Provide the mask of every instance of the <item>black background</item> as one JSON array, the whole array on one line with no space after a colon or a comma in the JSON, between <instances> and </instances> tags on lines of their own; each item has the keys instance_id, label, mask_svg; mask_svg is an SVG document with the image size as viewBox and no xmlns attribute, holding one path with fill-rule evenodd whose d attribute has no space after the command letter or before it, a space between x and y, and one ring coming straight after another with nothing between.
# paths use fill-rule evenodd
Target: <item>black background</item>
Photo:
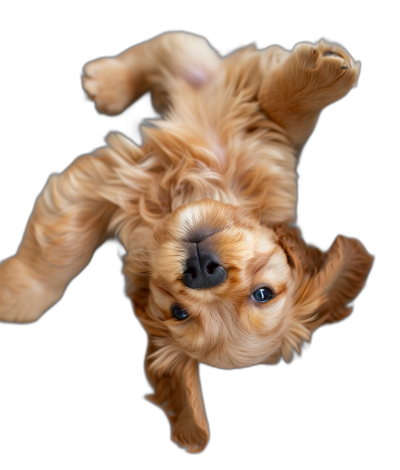
<instances>
[{"instance_id":1,"label":"black background","mask_svg":"<svg viewBox=\"0 0 400 470\"><path fill-rule=\"evenodd\" d=\"M299 41L315 42L322 37L343 44L362 65L358 86L344 99L325 110L303 153L299 168L298 222L306 241L327 250L338 233L360 239L376 259L366 287L356 301L354 314L344 322L317 330L310 345L293 363L226 371L202 365L200 369L203 394L211 432L211 443L201 455L189 456L169 441L169 425L163 413L142 398L150 390L142 370L147 337L135 318L129 301L124 297L120 258L124 250L115 242L108 242L96 252L91 263L69 286L63 299L35 324L20 326L0 324L1 395L3 444L1 449L11 451L16 464L27 456L32 462L50 459L93 462L100 458L123 459L133 467L142 458L154 463L186 464L233 463L244 457L252 467L256 461L285 463L292 457L311 464L321 450L328 460L346 458L347 463L378 457L382 460L391 446L385 428L387 398L383 399L391 382L384 369L387 351L377 344L386 333L379 318L384 314L380 296L384 281L383 258L390 248L380 211L386 200L380 189L387 170L379 138L380 89L377 62L380 44L367 27L372 18L340 13L329 6L316 11L252 4L225 15L201 4L161 9L155 4L131 7L111 4L103 11L74 11L66 7L47 10L36 7L15 19L15 11L8 17L15 25L12 38L3 45L3 120L0 198L1 203L0 260L15 254L35 200L52 172L61 172L78 156L102 145L108 132L116 129L139 142L137 127L141 120L154 115L147 96L120 116L112 118L96 114L93 104L85 100L80 81L81 68L88 60L117 54L132 45L169 30L184 30L203 35L223 55L254 41L260 49L275 43L290 49Z\"/></svg>"}]
</instances>

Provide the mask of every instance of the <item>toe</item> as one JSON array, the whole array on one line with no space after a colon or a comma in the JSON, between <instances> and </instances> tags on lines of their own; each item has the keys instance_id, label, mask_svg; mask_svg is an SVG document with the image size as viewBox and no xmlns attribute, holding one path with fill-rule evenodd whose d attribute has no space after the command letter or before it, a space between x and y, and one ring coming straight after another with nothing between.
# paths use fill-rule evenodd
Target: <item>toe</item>
<instances>
[{"instance_id":1,"label":"toe","mask_svg":"<svg viewBox=\"0 0 400 470\"><path fill-rule=\"evenodd\" d=\"M322 55L325 57L330 56L341 57L338 54L332 51L327 51Z\"/></svg>"}]
</instances>

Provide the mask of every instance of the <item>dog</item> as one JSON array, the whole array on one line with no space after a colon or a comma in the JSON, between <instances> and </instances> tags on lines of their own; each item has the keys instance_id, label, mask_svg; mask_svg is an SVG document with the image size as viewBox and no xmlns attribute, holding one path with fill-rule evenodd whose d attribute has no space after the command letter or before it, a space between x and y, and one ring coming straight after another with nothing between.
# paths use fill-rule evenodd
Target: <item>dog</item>
<instances>
[{"instance_id":1,"label":"dog","mask_svg":"<svg viewBox=\"0 0 400 470\"><path fill-rule=\"evenodd\" d=\"M198 368L199 361L220 368L235 368L288 361L319 326L344 319L353 310L348 305L364 286L374 259L358 240L338 235L327 253L305 243L296 225L297 183L296 169L301 150L312 132L322 108L344 97L357 82L360 66L341 46L321 41L317 44L301 43L289 52L276 45L260 51L251 44L223 58L202 37L185 33L167 33L129 49L114 58L101 58L85 65L82 86L100 113L118 115L145 93L150 92L154 107L162 117L142 125L143 145L139 146L119 133L109 134L106 146L76 159L61 175L52 175L36 202L17 254L0 264L0 320L12 322L33 322L61 298L69 282L88 264L95 250L108 238L117 237L126 249L123 272L126 278L126 293L133 302L134 310L149 337L144 369L155 393L149 399L164 410L171 424L172 440L194 453L204 449L210 436L201 393Z\"/></svg>"}]
</instances>

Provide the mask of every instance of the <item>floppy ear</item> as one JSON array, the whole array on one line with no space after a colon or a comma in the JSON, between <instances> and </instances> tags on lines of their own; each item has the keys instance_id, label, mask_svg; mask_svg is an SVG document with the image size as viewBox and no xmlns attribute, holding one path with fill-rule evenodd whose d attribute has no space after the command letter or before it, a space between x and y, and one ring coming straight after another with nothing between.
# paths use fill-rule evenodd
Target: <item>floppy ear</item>
<instances>
[{"instance_id":1,"label":"floppy ear","mask_svg":"<svg viewBox=\"0 0 400 470\"><path fill-rule=\"evenodd\" d=\"M185 354L171 342L167 336L167 331L162 322L156 321L148 315L149 298L148 279L142 276L142 284L136 283L135 278L130 279L133 274L126 270L127 280L127 292L133 302L135 313L148 335L149 340L145 362L145 370L147 378L154 389L154 394L146 395L147 399L164 410L170 422L172 440L191 453L201 452L206 446L209 440L209 429L204 407L199 377L198 362Z\"/></svg>"},{"instance_id":2,"label":"floppy ear","mask_svg":"<svg viewBox=\"0 0 400 470\"><path fill-rule=\"evenodd\" d=\"M351 313L352 307L347 306L359 293L363 288L370 270L373 262L373 258L358 240L338 235L326 255L324 263L320 270L312 281L316 290L322 290L324 295L324 299L319 308L319 318L324 318L324 322L330 323L341 320Z\"/></svg>"},{"instance_id":3,"label":"floppy ear","mask_svg":"<svg viewBox=\"0 0 400 470\"><path fill-rule=\"evenodd\" d=\"M152 402L161 407L165 412L171 424L172 440L192 453L203 451L208 442L209 438L209 430L204 408L199 379L198 362L178 350L170 344L167 338L157 337L150 337L145 363L145 367L148 380L154 388L154 394L146 397Z\"/></svg>"},{"instance_id":4,"label":"floppy ear","mask_svg":"<svg viewBox=\"0 0 400 470\"><path fill-rule=\"evenodd\" d=\"M306 244L302 238L299 229L289 227L285 225L280 225L275 228L277 234L297 278L297 297L295 301L297 319L311 332L323 323L339 321L349 315L353 309L347 306L361 291L365 283L373 262L373 258L358 240L342 236L338 236L328 251L324 253L316 247Z\"/></svg>"}]
</instances>

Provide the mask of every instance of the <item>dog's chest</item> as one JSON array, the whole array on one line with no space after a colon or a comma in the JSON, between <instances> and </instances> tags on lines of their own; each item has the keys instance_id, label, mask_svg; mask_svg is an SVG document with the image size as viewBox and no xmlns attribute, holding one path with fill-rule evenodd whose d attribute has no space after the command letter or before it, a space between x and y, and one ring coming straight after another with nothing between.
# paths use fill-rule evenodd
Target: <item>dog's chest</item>
<instances>
[{"instance_id":1,"label":"dog's chest","mask_svg":"<svg viewBox=\"0 0 400 470\"><path fill-rule=\"evenodd\" d=\"M224 168L226 164L226 148L221 142L215 130L210 130L209 135L209 143L211 151L218 160L219 164L220 164L221 168Z\"/></svg>"}]
</instances>

